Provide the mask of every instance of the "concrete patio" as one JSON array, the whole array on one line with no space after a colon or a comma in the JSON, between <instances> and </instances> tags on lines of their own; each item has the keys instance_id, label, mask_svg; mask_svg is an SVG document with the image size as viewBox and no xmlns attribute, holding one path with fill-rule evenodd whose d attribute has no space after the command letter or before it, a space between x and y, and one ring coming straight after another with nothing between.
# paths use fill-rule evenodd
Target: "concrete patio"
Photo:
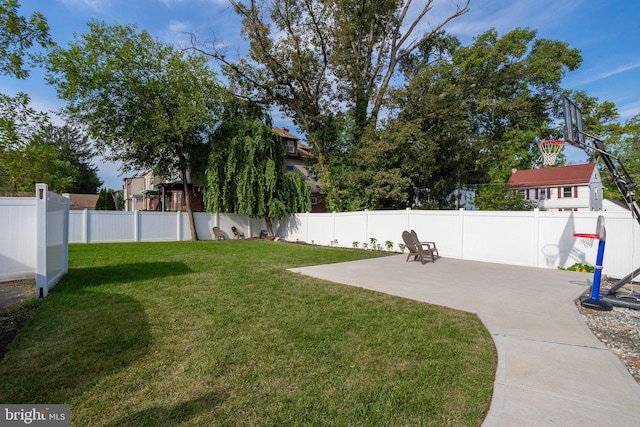
<instances>
[{"instance_id":1,"label":"concrete patio","mask_svg":"<svg viewBox=\"0 0 640 427\"><path fill-rule=\"evenodd\" d=\"M482 426L640 426L640 387L622 363L591 332L576 309L574 301L589 288L592 274L442 258L433 263L405 262L407 256L399 255L352 262L290 269L295 272L322 279L476 313L492 335L498 354L498 363L490 411Z\"/></svg>"}]
</instances>

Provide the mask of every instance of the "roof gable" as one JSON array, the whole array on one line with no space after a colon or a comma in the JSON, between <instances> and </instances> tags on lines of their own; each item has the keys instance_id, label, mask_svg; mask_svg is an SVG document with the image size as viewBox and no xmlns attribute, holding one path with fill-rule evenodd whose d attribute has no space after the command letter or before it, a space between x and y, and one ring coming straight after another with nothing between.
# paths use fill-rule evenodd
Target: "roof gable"
<instances>
[{"instance_id":1,"label":"roof gable","mask_svg":"<svg viewBox=\"0 0 640 427\"><path fill-rule=\"evenodd\" d=\"M596 167L596 163L589 163L585 164L536 169L517 171L512 174L506 185L511 188L519 188L568 185L587 184L590 182Z\"/></svg>"},{"instance_id":2,"label":"roof gable","mask_svg":"<svg viewBox=\"0 0 640 427\"><path fill-rule=\"evenodd\" d=\"M282 138L296 140L300 140L300 138L290 133L288 128L284 128L272 127L273 131L277 133L276 134Z\"/></svg>"}]
</instances>

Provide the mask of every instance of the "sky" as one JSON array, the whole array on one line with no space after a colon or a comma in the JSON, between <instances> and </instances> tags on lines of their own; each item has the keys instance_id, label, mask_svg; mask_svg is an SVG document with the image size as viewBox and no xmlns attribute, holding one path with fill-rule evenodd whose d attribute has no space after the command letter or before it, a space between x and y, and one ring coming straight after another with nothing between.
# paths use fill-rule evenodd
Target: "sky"
<instances>
[{"instance_id":1,"label":"sky","mask_svg":"<svg viewBox=\"0 0 640 427\"><path fill-rule=\"evenodd\" d=\"M474 37L492 28L502 35L515 28L529 28L537 31L537 37L561 41L580 50L583 60L580 68L565 75L561 86L571 90L583 90L590 96L616 103L622 122L640 113L640 2L631 0L471 0L469 12L449 23L444 29L459 38L464 45L470 44ZM214 41L225 46L228 56L232 58L240 57L246 53L247 45L240 35L240 20L234 13L227 0L20 0L20 14L24 16L38 10L47 18L54 41L65 48L76 33L81 34L87 31L86 23L93 19L108 23L134 24L165 42L181 47L189 46L189 33L194 33L200 41ZM0 93L12 95L20 91L29 94L33 108L43 111L54 111L64 107L64 102L57 98L55 88L46 84L43 71L36 68L26 80L0 76ZM119 170L119 166L98 157L93 162L98 168L98 175L106 188L122 189L124 175ZM586 161L587 155L579 148L567 147L565 153L570 162L581 163ZM273 116L274 126L288 126L296 133L290 117L283 117L278 113ZM453 0L435 0L435 4L449 4ZM434 15L440 13L436 7Z\"/></svg>"}]
</instances>

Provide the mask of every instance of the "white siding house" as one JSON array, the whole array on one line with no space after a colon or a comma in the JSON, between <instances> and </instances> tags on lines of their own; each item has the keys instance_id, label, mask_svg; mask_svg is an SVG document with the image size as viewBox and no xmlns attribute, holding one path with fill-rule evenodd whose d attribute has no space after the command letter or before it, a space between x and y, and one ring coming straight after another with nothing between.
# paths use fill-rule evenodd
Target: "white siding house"
<instances>
[{"instance_id":1,"label":"white siding house","mask_svg":"<svg viewBox=\"0 0 640 427\"><path fill-rule=\"evenodd\" d=\"M575 165L518 171L514 171L507 184L508 187L517 191L527 200L536 202L540 210L547 211L601 211L603 207L603 189L601 177L596 162L587 164Z\"/></svg>"}]
</instances>

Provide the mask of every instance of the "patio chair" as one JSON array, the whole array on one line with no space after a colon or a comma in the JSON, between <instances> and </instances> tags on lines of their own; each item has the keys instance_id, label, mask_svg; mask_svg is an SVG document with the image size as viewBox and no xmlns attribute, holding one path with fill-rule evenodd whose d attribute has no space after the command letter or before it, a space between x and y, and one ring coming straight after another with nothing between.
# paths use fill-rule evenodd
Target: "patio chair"
<instances>
[{"instance_id":1,"label":"patio chair","mask_svg":"<svg viewBox=\"0 0 640 427\"><path fill-rule=\"evenodd\" d=\"M231 228L234 235L234 238L239 239L244 239L245 237L244 233L243 232L239 232L237 228L234 226L231 227Z\"/></svg>"},{"instance_id":2,"label":"patio chair","mask_svg":"<svg viewBox=\"0 0 640 427\"><path fill-rule=\"evenodd\" d=\"M401 234L406 247L409 251L409 253L406 261L407 263L412 256L414 257L414 261L420 258L421 263L423 264L427 262L427 255L433 255L431 254L427 254L422 245L417 242L409 231L405 231Z\"/></svg>"},{"instance_id":3,"label":"patio chair","mask_svg":"<svg viewBox=\"0 0 640 427\"><path fill-rule=\"evenodd\" d=\"M435 242L427 241L420 241L415 231L412 229L410 232L416 243L422 245L425 252L430 253L433 263L435 259L439 258L439 255ZM428 247L426 248L428 249L424 249L424 246Z\"/></svg>"},{"instance_id":4,"label":"patio chair","mask_svg":"<svg viewBox=\"0 0 640 427\"><path fill-rule=\"evenodd\" d=\"M224 240L225 238L225 236L221 229L217 226L214 226L212 230L213 230L214 239L217 240Z\"/></svg>"}]
</instances>

